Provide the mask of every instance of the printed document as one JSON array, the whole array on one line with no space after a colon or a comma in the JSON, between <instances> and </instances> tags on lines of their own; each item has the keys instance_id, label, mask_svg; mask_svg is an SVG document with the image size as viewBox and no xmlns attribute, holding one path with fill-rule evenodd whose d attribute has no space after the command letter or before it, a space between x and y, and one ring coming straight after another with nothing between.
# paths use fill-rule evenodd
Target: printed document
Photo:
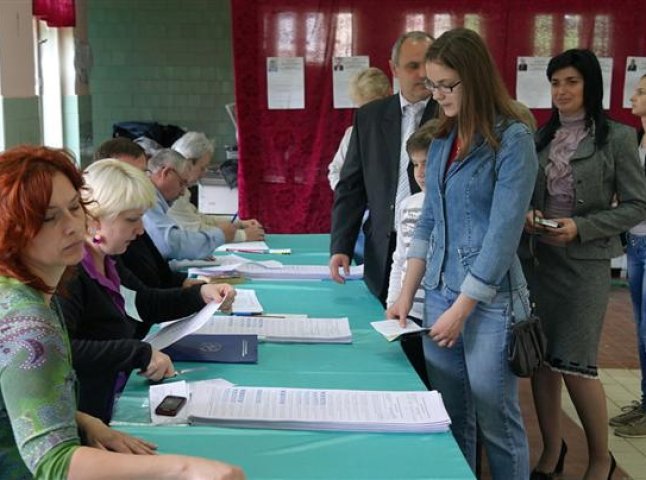
<instances>
[{"instance_id":1,"label":"printed document","mask_svg":"<svg viewBox=\"0 0 646 480\"><path fill-rule=\"evenodd\" d=\"M339 318L282 318L255 316L219 316L211 319L195 333L204 334L257 334L259 339L269 342L318 343L352 343L352 334L347 317Z\"/></svg>"},{"instance_id":2,"label":"printed document","mask_svg":"<svg viewBox=\"0 0 646 480\"><path fill-rule=\"evenodd\" d=\"M448 432L450 421L440 394L436 391L375 391L248 387L240 386L221 388L210 385L192 386L192 395L189 407L189 422L193 424L209 424L233 427L311 430L340 430L370 432Z\"/></svg>"}]
</instances>

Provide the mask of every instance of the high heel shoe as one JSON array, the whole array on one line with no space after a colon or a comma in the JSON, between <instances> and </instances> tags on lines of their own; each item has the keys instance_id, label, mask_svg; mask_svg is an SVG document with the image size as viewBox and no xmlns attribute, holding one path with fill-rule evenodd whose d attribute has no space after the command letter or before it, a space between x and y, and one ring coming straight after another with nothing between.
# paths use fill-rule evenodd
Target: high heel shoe
<instances>
[{"instance_id":1,"label":"high heel shoe","mask_svg":"<svg viewBox=\"0 0 646 480\"><path fill-rule=\"evenodd\" d=\"M611 480L612 477L617 466L617 464L613 454L611 453L613 452L609 452L611 463L609 473L607 479L610 480Z\"/></svg>"},{"instance_id":2,"label":"high heel shoe","mask_svg":"<svg viewBox=\"0 0 646 480\"><path fill-rule=\"evenodd\" d=\"M536 469L532 470L530 476L530 480L550 480L563 472L564 468L565 457L568 450L566 442L562 440L561 448L558 460L556 466L552 472L546 472L540 471Z\"/></svg>"}]
</instances>

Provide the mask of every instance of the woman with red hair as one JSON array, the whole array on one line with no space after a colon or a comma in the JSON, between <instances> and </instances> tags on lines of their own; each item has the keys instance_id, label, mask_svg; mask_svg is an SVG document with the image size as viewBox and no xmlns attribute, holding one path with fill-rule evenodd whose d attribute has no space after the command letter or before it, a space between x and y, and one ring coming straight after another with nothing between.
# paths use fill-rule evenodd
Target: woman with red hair
<instances>
[{"instance_id":1,"label":"woman with red hair","mask_svg":"<svg viewBox=\"0 0 646 480\"><path fill-rule=\"evenodd\" d=\"M10 478L136 478L239 479L245 477L240 469L219 462L181 456L152 456L154 445L112 430L96 418L75 411L75 375L71 366L70 349L65 328L52 294L69 266L77 264L82 259L86 227L85 207L79 194L84 182L67 152L41 147L19 147L0 154L0 298L0 472ZM83 437L85 446L81 446L80 433Z\"/></svg>"}]
</instances>

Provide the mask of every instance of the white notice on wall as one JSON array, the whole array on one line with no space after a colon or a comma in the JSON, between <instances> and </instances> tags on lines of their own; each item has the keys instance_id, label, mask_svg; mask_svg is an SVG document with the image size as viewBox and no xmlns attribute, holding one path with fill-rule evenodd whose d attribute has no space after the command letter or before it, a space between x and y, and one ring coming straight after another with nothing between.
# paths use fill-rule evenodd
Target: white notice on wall
<instances>
[{"instance_id":1,"label":"white notice on wall","mask_svg":"<svg viewBox=\"0 0 646 480\"><path fill-rule=\"evenodd\" d=\"M302 109L305 107L304 94L304 61L303 57L267 57L267 77L268 109Z\"/></svg>"},{"instance_id":2,"label":"white notice on wall","mask_svg":"<svg viewBox=\"0 0 646 480\"><path fill-rule=\"evenodd\" d=\"M356 107L351 98L349 88L352 77L362 70L369 67L369 56L352 56L350 57L333 57L333 73L332 77L333 83L333 96L334 108L351 108Z\"/></svg>"},{"instance_id":3,"label":"white notice on wall","mask_svg":"<svg viewBox=\"0 0 646 480\"><path fill-rule=\"evenodd\" d=\"M550 57L517 57L517 66L516 99L530 108L551 108L552 104L551 99L551 88L546 73ZM610 105L613 58L604 57L598 57L602 72L602 79L604 92L603 101L603 109L609 109Z\"/></svg>"},{"instance_id":4,"label":"white notice on wall","mask_svg":"<svg viewBox=\"0 0 646 480\"><path fill-rule=\"evenodd\" d=\"M633 94L638 84L641 77L646 74L646 57L627 57L626 64L626 71L623 95L623 108L631 108L630 98Z\"/></svg>"},{"instance_id":5,"label":"white notice on wall","mask_svg":"<svg viewBox=\"0 0 646 480\"><path fill-rule=\"evenodd\" d=\"M549 57L518 57L517 62L516 99L530 108L552 108L550 87L546 75L547 65L550 59Z\"/></svg>"},{"instance_id":6,"label":"white notice on wall","mask_svg":"<svg viewBox=\"0 0 646 480\"><path fill-rule=\"evenodd\" d=\"M612 77L613 59L608 57L599 57L598 60L599 60L602 72L603 92L604 92L603 99L603 108L607 110L610 108L611 92Z\"/></svg>"}]
</instances>

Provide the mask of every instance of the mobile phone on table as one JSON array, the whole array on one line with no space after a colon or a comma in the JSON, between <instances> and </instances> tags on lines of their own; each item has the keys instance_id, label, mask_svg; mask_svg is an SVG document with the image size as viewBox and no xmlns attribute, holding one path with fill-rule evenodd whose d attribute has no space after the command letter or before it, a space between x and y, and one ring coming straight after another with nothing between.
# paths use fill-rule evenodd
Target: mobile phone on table
<instances>
[{"instance_id":1,"label":"mobile phone on table","mask_svg":"<svg viewBox=\"0 0 646 480\"><path fill-rule=\"evenodd\" d=\"M553 220L547 219L540 217L535 217L534 219L534 223L545 227L554 228L559 228L561 225L557 222Z\"/></svg>"},{"instance_id":2,"label":"mobile phone on table","mask_svg":"<svg viewBox=\"0 0 646 480\"><path fill-rule=\"evenodd\" d=\"M172 395L167 395L159 404L155 409L155 414L165 416L169 416L173 417L177 415L179 411L183 408L188 398L180 396Z\"/></svg>"}]
</instances>

